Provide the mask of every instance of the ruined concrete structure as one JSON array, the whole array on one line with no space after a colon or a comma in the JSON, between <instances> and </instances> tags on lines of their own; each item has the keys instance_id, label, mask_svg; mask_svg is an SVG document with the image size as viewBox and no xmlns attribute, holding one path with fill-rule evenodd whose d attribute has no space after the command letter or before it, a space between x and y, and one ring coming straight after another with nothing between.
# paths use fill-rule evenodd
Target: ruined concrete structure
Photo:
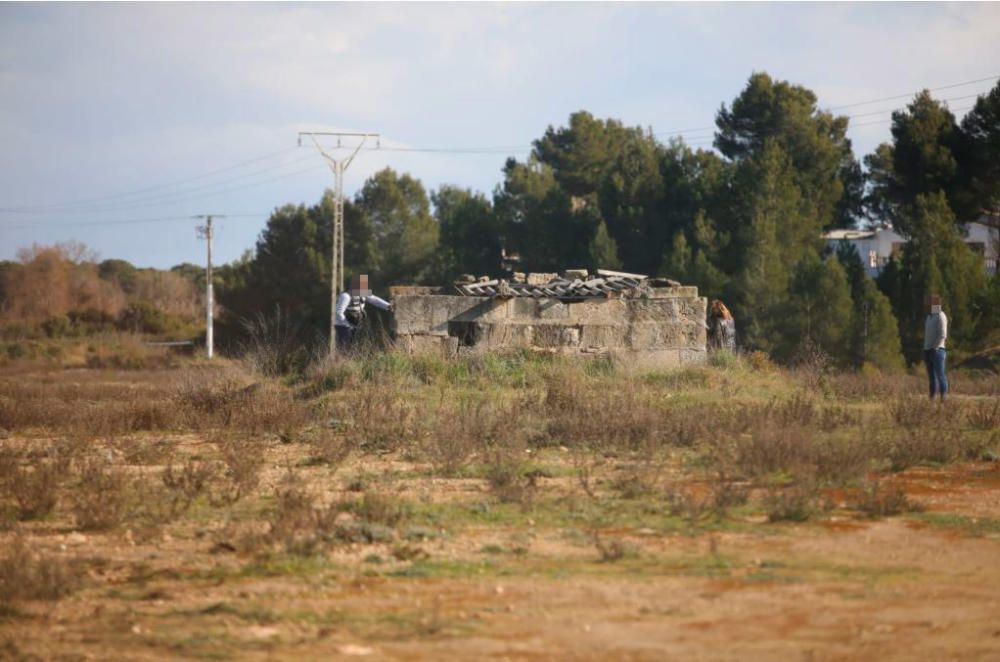
<instances>
[{"instance_id":1,"label":"ruined concrete structure","mask_svg":"<svg viewBox=\"0 0 1000 662\"><path fill-rule=\"evenodd\" d=\"M697 288L649 280L640 275L629 287L620 287L621 279L560 280L542 288L523 285L513 291L507 281L488 281L485 289L495 294L480 296L461 295L458 288L396 287L390 289L394 307L394 329L399 346L412 351L439 351L448 355L519 348L574 355L610 353L625 360L632 359L646 366L668 367L701 362L706 359L706 299L698 295Z\"/></svg>"}]
</instances>

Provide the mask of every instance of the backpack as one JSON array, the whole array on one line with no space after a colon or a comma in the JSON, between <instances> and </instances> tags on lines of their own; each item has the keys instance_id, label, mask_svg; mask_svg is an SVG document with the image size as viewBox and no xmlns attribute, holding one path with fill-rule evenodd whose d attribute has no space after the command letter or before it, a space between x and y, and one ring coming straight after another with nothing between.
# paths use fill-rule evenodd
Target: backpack
<instances>
[{"instance_id":1,"label":"backpack","mask_svg":"<svg viewBox=\"0 0 1000 662\"><path fill-rule=\"evenodd\" d=\"M363 297L352 295L350 303L345 311L344 316L352 326L359 327L363 322L365 318L365 301Z\"/></svg>"}]
</instances>

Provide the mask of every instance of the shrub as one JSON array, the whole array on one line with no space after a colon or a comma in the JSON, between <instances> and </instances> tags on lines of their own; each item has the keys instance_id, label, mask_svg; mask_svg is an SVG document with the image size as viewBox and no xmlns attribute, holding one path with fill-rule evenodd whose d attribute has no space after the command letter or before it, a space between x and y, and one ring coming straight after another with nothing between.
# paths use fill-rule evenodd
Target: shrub
<instances>
[{"instance_id":1,"label":"shrub","mask_svg":"<svg viewBox=\"0 0 1000 662\"><path fill-rule=\"evenodd\" d=\"M329 429L321 429L309 435L307 440L314 458L331 467L337 467L345 461L353 449L353 443L348 437Z\"/></svg>"},{"instance_id":2,"label":"shrub","mask_svg":"<svg viewBox=\"0 0 1000 662\"><path fill-rule=\"evenodd\" d=\"M118 323L119 328L132 333L161 334L169 330L170 326L168 315L151 303L146 301L135 301L127 305L119 314Z\"/></svg>"},{"instance_id":3,"label":"shrub","mask_svg":"<svg viewBox=\"0 0 1000 662\"><path fill-rule=\"evenodd\" d=\"M769 522L785 521L803 522L808 520L818 513L830 510L830 504L818 491L816 483L811 480L807 479L785 486L774 486L768 489L765 494L763 503Z\"/></svg>"},{"instance_id":4,"label":"shrub","mask_svg":"<svg viewBox=\"0 0 1000 662\"><path fill-rule=\"evenodd\" d=\"M609 540L602 537L597 529L593 529L591 533L594 546L598 553L600 562L605 563L613 563L629 557L633 557L637 555L637 548L620 539L614 538Z\"/></svg>"},{"instance_id":5,"label":"shrub","mask_svg":"<svg viewBox=\"0 0 1000 662\"><path fill-rule=\"evenodd\" d=\"M740 368L742 365L740 355L735 352L724 349L709 352L708 361L709 365L715 368L726 370L732 370Z\"/></svg>"},{"instance_id":6,"label":"shrub","mask_svg":"<svg viewBox=\"0 0 1000 662\"><path fill-rule=\"evenodd\" d=\"M487 460L485 478L492 494L502 503L518 503L525 506L530 504L537 489L537 474L529 473L527 463L524 459L522 447L520 454L517 449L494 447L486 451Z\"/></svg>"},{"instance_id":7,"label":"shrub","mask_svg":"<svg viewBox=\"0 0 1000 662\"><path fill-rule=\"evenodd\" d=\"M172 462L165 468L161 476L161 480L170 498L170 512L173 517L188 510L195 499L207 493L212 483L219 475L219 468L217 464L189 458L177 469Z\"/></svg>"},{"instance_id":8,"label":"shrub","mask_svg":"<svg viewBox=\"0 0 1000 662\"><path fill-rule=\"evenodd\" d=\"M934 421L935 407L924 398L901 396L891 401L888 405L888 411L892 419L897 425L909 429L930 426Z\"/></svg>"},{"instance_id":9,"label":"shrub","mask_svg":"<svg viewBox=\"0 0 1000 662\"><path fill-rule=\"evenodd\" d=\"M507 405L484 396L464 397L455 402L445 399L443 392L436 409L424 419L426 427L422 432L423 441L422 448L423 454L431 463L438 474L446 476L454 476L481 446L515 444L523 442L521 424L521 408L517 402Z\"/></svg>"},{"instance_id":10,"label":"shrub","mask_svg":"<svg viewBox=\"0 0 1000 662\"><path fill-rule=\"evenodd\" d=\"M303 341L303 333L299 325L288 314L281 311L280 307L276 307L274 314L269 316L259 312L255 317L241 321L247 339L241 344L241 352L244 362L252 371L262 375L272 377L302 373L309 364L312 353L309 345Z\"/></svg>"},{"instance_id":11,"label":"shrub","mask_svg":"<svg viewBox=\"0 0 1000 662\"><path fill-rule=\"evenodd\" d=\"M264 464L264 445L258 441L244 439L228 434L221 434L214 439L222 461L222 474L223 480L211 498L212 502L217 505L231 505L242 499L259 486L260 474Z\"/></svg>"},{"instance_id":12,"label":"shrub","mask_svg":"<svg viewBox=\"0 0 1000 662\"><path fill-rule=\"evenodd\" d=\"M848 500L849 507L857 510L872 518L882 518L902 513L919 511L923 509L921 505L908 499L903 489L894 484L886 484L876 479L871 481L852 498Z\"/></svg>"},{"instance_id":13,"label":"shrub","mask_svg":"<svg viewBox=\"0 0 1000 662\"><path fill-rule=\"evenodd\" d=\"M278 544L289 554L313 554L324 540L333 524L333 518L329 512L316 507L314 497L309 493L297 487L278 491L275 498L275 509L269 521L266 537L270 542Z\"/></svg>"},{"instance_id":14,"label":"shrub","mask_svg":"<svg viewBox=\"0 0 1000 662\"><path fill-rule=\"evenodd\" d=\"M408 518L411 510L409 504L396 495L386 492L366 490L359 501L345 502L339 506L341 510L346 510L352 513L362 521L371 524L377 524L389 527L396 527Z\"/></svg>"},{"instance_id":15,"label":"shrub","mask_svg":"<svg viewBox=\"0 0 1000 662\"><path fill-rule=\"evenodd\" d=\"M764 373L773 373L778 371L777 367L767 354L761 351L754 351L746 355L746 360L752 370Z\"/></svg>"},{"instance_id":16,"label":"shrub","mask_svg":"<svg viewBox=\"0 0 1000 662\"><path fill-rule=\"evenodd\" d=\"M103 459L94 457L84 459L79 468L79 481L72 493L72 510L78 527L85 530L101 530L113 528L119 525L125 520L134 504L135 489L134 483L122 468L113 466Z\"/></svg>"},{"instance_id":17,"label":"shrub","mask_svg":"<svg viewBox=\"0 0 1000 662\"><path fill-rule=\"evenodd\" d=\"M903 431L888 439L883 453L893 471L901 471L920 464L946 464L963 458L974 458L981 447L972 439L963 435L959 430L944 428L922 428Z\"/></svg>"},{"instance_id":18,"label":"shrub","mask_svg":"<svg viewBox=\"0 0 1000 662\"><path fill-rule=\"evenodd\" d=\"M68 468L68 461L41 461L30 467L17 463L7 481L7 488L17 504L20 519L32 519L43 518L52 512L58 503L59 491L63 478Z\"/></svg>"},{"instance_id":19,"label":"shrub","mask_svg":"<svg viewBox=\"0 0 1000 662\"><path fill-rule=\"evenodd\" d=\"M69 318L65 315L57 315L49 318L42 322L41 328L49 338L58 338L70 336L73 332L73 325Z\"/></svg>"},{"instance_id":20,"label":"shrub","mask_svg":"<svg viewBox=\"0 0 1000 662\"><path fill-rule=\"evenodd\" d=\"M416 405L397 389L390 385L368 384L351 392L349 397L338 403L340 418L351 421L351 429L361 448L370 451L388 451L395 450L415 440L419 431Z\"/></svg>"},{"instance_id":21,"label":"shrub","mask_svg":"<svg viewBox=\"0 0 1000 662\"><path fill-rule=\"evenodd\" d=\"M814 474L816 458L815 453L814 434L811 429L797 426L781 427L768 426L755 429L751 434L736 436L728 446L729 458L722 458L721 466L725 468L728 463L737 474L753 478L767 477L779 473L802 473L810 475Z\"/></svg>"},{"instance_id":22,"label":"shrub","mask_svg":"<svg viewBox=\"0 0 1000 662\"><path fill-rule=\"evenodd\" d=\"M990 400L981 400L970 406L966 411L966 418L969 425L974 428L980 430L992 430L1000 428L1000 399L992 399Z\"/></svg>"},{"instance_id":23,"label":"shrub","mask_svg":"<svg viewBox=\"0 0 1000 662\"><path fill-rule=\"evenodd\" d=\"M652 400L652 395L628 381L615 388L601 388L598 382L588 379L577 366L547 372L544 378L545 397L539 404L538 417L545 421L544 439L550 444L599 446L607 450L616 449L635 450L656 437L663 423L662 413ZM605 411L608 415L594 415Z\"/></svg>"},{"instance_id":24,"label":"shrub","mask_svg":"<svg viewBox=\"0 0 1000 662\"><path fill-rule=\"evenodd\" d=\"M58 600L76 589L82 578L80 573L64 560L48 555L33 553L22 536L16 535L12 540L5 544L0 552L0 607L10 611L17 603L28 600Z\"/></svg>"}]
</instances>

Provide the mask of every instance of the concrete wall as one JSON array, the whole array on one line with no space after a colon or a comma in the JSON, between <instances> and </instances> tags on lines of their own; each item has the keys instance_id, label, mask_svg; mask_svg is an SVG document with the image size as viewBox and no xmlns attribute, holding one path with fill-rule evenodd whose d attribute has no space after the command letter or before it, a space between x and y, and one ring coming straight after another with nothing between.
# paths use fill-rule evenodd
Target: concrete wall
<instances>
[{"instance_id":1,"label":"concrete wall","mask_svg":"<svg viewBox=\"0 0 1000 662\"><path fill-rule=\"evenodd\" d=\"M404 288L393 288L394 328L398 345L412 351L441 351L447 354L489 351L506 348L522 348L566 354L594 354L610 352L624 359L634 359L646 365L673 366L704 361L706 356L706 299L698 296L696 287L654 288L648 297L595 299L569 303L553 299L509 298L503 299L436 294Z\"/></svg>"}]
</instances>

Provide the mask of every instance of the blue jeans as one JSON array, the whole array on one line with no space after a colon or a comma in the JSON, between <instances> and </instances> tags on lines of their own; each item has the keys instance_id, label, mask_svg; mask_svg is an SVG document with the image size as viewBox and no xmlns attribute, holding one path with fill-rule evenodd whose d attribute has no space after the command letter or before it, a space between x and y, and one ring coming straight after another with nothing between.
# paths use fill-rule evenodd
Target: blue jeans
<instances>
[{"instance_id":1,"label":"blue jeans","mask_svg":"<svg viewBox=\"0 0 1000 662\"><path fill-rule=\"evenodd\" d=\"M932 400L937 393L943 400L948 392L948 383L945 371L946 350L942 348L923 351L929 382L929 394Z\"/></svg>"}]
</instances>

